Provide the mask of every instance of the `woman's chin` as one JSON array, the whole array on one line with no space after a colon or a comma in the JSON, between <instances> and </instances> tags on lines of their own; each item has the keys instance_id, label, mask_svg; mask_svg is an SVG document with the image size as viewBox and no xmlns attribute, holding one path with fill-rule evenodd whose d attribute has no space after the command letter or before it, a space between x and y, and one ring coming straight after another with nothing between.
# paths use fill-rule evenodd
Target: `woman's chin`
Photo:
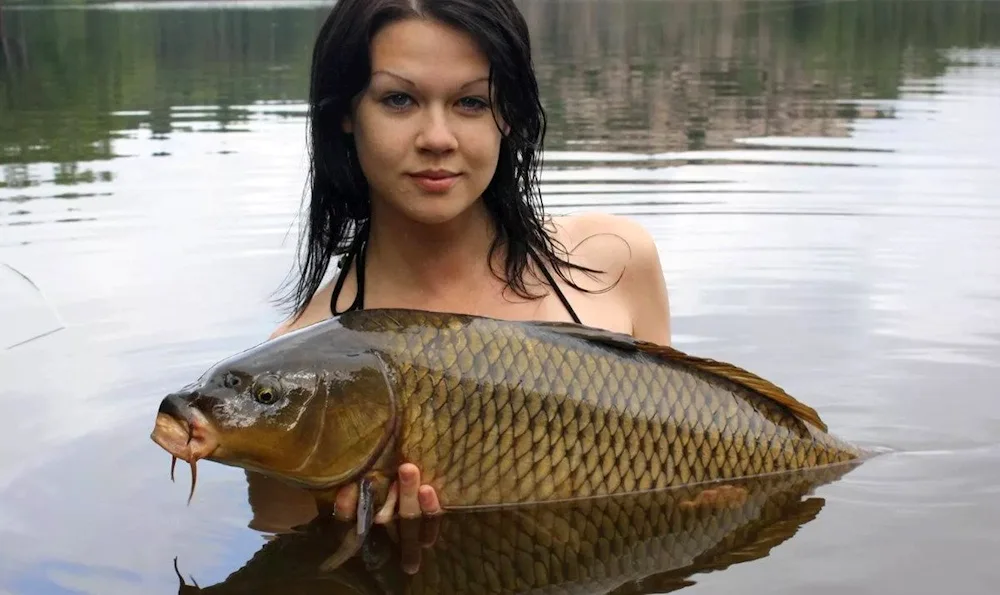
<instances>
[{"instance_id":1,"label":"woman's chin","mask_svg":"<svg viewBox=\"0 0 1000 595\"><path fill-rule=\"evenodd\" d=\"M453 198L444 199L436 198L423 201L418 205L408 205L403 214L414 223L426 226L443 226L465 222L476 212L476 208L482 202L478 198L474 200Z\"/></svg>"}]
</instances>

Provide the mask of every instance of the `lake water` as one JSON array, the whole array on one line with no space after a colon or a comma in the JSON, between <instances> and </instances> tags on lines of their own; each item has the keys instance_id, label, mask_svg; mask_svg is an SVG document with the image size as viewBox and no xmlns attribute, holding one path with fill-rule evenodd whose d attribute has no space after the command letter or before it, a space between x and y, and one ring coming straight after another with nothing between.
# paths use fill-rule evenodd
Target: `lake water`
<instances>
[{"instance_id":1,"label":"lake water","mask_svg":"<svg viewBox=\"0 0 1000 595\"><path fill-rule=\"evenodd\" d=\"M546 203L553 213L594 209L635 216L656 235L670 291L677 347L747 366L814 406L839 436L894 449L817 492L826 502L819 514L766 556L716 572L695 574L685 593L994 593L1000 578L1000 392L1000 2L955 0L735 1L525 1L550 128L543 181ZM169 457L147 438L159 399L219 359L265 338L282 316L269 302L291 265L305 170L303 108L312 38L329 6L321 2L40 3L0 2L0 261L31 279L41 294L10 269L0 268L0 349L43 332L62 329L0 353L0 391L7 421L0 436L0 593L177 593L173 560L202 586L218 583L249 560L266 540L253 527L244 473L212 463L199 466L199 489L188 507L186 466L170 484Z\"/></svg>"}]
</instances>

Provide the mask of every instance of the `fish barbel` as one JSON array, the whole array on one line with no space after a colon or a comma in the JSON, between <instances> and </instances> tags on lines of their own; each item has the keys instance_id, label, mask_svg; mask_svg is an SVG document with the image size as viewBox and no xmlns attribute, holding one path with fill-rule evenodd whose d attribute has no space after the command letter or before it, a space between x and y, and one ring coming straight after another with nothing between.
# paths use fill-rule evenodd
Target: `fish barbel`
<instances>
[{"instance_id":1,"label":"fish barbel","mask_svg":"<svg viewBox=\"0 0 1000 595\"><path fill-rule=\"evenodd\" d=\"M330 503L337 488L353 481L361 484L357 520L362 534L386 496L399 464L412 461L421 471L422 482L433 486L445 511L599 497L816 467L855 460L867 453L829 433L819 414L772 383L738 367L614 333L570 323L509 321L466 315L397 309L353 311L273 339L219 362L194 383L162 400L151 438L171 454L192 464L202 458L255 471L316 491L318 501Z\"/></svg>"}]
</instances>

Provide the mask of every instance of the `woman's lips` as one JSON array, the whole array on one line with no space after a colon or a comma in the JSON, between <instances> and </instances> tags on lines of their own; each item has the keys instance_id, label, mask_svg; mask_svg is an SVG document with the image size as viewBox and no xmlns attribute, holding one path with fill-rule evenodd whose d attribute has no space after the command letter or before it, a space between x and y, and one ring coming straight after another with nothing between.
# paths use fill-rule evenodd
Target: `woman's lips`
<instances>
[{"instance_id":1,"label":"woman's lips","mask_svg":"<svg viewBox=\"0 0 1000 595\"><path fill-rule=\"evenodd\" d=\"M443 193L450 189L457 181L459 175L451 172L420 172L410 175L417 185L427 192L436 193Z\"/></svg>"}]
</instances>

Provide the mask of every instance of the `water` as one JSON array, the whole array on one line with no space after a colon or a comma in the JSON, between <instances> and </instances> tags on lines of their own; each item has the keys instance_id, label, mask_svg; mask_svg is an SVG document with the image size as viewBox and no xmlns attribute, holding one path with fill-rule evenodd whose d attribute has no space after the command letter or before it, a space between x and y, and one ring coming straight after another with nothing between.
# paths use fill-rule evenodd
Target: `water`
<instances>
[{"instance_id":1,"label":"water","mask_svg":"<svg viewBox=\"0 0 1000 595\"><path fill-rule=\"evenodd\" d=\"M995 397L1000 373L1000 167L1000 2L953 0L571 2L524 0L550 123L543 190L552 213L596 209L635 216L655 234L670 289L677 346L741 364L770 378L816 407L837 434L858 442L890 446L894 451L815 491L826 502L818 516L761 558L693 577L688 593L886 593L992 593L1000 576L993 559L1000 546L1000 404ZM6 1L0 11L0 260L33 280L42 296L9 269L0 266L0 348L50 330L47 336L0 353L5 423L0 439L0 593L176 593L173 559L202 586L217 583L246 562L265 541L258 529L273 521L251 511L242 472L202 464L195 501L186 507L187 470L171 485L167 456L147 439L158 399L218 359L264 338L282 317L269 301L291 264L305 169L303 105L312 37L328 7L321 2L40 4Z\"/></svg>"}]
</instances>

